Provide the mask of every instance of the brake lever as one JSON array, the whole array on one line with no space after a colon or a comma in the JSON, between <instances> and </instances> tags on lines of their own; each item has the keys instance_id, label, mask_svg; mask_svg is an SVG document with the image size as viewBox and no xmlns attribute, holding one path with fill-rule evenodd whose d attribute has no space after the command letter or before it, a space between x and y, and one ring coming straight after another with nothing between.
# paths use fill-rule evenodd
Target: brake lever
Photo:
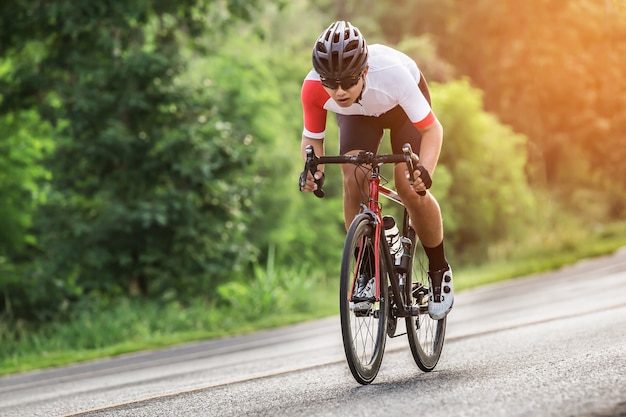
<instances>
[{"instance_id":1,"label":"brake lever","mask_svg":"<svg viewBox=\"0 0 626 417\"><path fill-rule=\"evenodd\" d=\"M319 179L315 179L314 175L315 175L319 161L319 157L316 156L312 145L308 145L305 149L306 154L306 158L304 170L300 177L300 191L306 184L307 170L313 175L315 183L318 185L318 189L314 191L314 196L315 194L318 198L322 198L325 196L325 192L322 190L323 182L323 177Z\"/></svg>"}]
</instances>

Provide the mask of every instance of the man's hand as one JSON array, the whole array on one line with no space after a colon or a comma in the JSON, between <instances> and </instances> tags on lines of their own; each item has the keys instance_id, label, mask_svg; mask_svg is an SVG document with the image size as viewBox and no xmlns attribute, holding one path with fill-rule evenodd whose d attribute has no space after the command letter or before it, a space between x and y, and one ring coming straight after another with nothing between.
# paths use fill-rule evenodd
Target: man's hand
<instances>
[{"instance_id":1,"label":"man's hand","mask_svg":"<svg viewBox=\"0 0 626 417\"><path fill-rule=\"evenodd\" d=\"M314 192L322 189L324 182L325 176L323 171L317 170L313 176L309 171L301 173L300 178L300 191L305 192ZM301 185L304 184L304 186Z\"/></svg>"},{"instance_id":2,"label":"man's hand","mask_svg":"<svg viewBox=\"0 0 626 417\"><path fill-rule=\"evenodd\" d=\"M432 186L432 180L429 173L425 167L421 165L418 165L413 173L413 187L416 192L420 195L425 195L427 190ZM406 174L407 179L410 179L409 173L407 169Z\"/></svg>"}]
</instances>

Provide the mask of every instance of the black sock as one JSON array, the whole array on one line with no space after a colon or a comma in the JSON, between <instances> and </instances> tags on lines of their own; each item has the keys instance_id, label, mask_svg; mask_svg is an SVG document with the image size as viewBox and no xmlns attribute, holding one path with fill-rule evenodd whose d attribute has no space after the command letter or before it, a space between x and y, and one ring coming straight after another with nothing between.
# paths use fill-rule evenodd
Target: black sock
<instances>
[{"instance_id":1,"label":"black sock","mask_svg":"<svg viewBox=\"0 0 626 417\"><path fill-rule=\"evenodd\" d=\"M444 249L444 245L443 240L439 245L433 248L427 247L422 244L429 261L429 271L435 271L448 268L449 265L445 256Z\"/></svg>"}]
</instances>

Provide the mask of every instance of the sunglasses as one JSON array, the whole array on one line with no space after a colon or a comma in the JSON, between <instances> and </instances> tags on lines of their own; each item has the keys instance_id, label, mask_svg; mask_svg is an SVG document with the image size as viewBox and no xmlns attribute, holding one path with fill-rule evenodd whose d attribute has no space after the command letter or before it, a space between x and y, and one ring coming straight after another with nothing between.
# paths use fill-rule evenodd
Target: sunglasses
<instances>
[{"instance_id":1,"label":"sunglasses","mask_svg":"<svg viewBox=\"0 0 626 417\"><path fill-rule=\"evenodd\" d=\"M340 79L332 79L320 77L321 82L323 86L333 90L336 90L340 85L343 90L347 90L355 86L359 81L363 74L363 73L356 76L345 77Z\"/></svg>"}]
</instances>

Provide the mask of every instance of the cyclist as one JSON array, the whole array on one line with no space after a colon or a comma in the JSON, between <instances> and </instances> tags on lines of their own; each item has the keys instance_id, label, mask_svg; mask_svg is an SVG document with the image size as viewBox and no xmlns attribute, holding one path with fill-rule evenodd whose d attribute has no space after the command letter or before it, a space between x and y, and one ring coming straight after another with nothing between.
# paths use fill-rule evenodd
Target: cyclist
<instances>
[{"instance_id":1,"label":"cyclist","mask_svg":"<svg viewBox=\"0 0 626 417\"><path fill-rule=\"evenodd\" d=\"M429 315L437 320L446 316L452 307L453 299L452 271L445 256L441 213L438 202L429 191L443 141L443 128L431 109L428 86L416 63L406 55L389 47L378 44L368 45L358 28L345 21L335 21L316 40L312 53L313 68L304 79L301 93L304 121L302 140L302 157L306 158L305 147L312 144L316 155L324 155L324 143L327 111L335 112L339 131L339 153L353 155L362 151L377 152L385 129L389 129L393 153L402 153L402 145L408 142L420 158L420 165L414 173L409 173L405 162L394 166L395 188L408 210L429 261ZM365 173L346 164L342 166L343 182L344 218L346 229L359 212L362 196L368 194ZM315 174L305 173L307 180L301 191L311 192L322 186L324 178L323 165ZM409 182L409 174L414 176L413 188ZM360 285L359 291L366 290L365 285Z\"/></svg>"}]
</instances>

